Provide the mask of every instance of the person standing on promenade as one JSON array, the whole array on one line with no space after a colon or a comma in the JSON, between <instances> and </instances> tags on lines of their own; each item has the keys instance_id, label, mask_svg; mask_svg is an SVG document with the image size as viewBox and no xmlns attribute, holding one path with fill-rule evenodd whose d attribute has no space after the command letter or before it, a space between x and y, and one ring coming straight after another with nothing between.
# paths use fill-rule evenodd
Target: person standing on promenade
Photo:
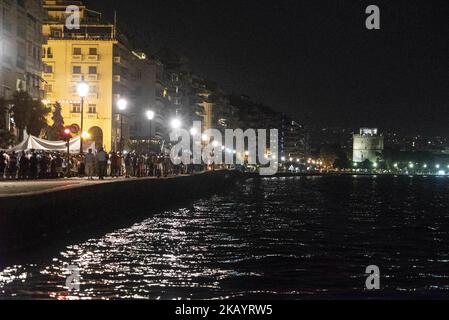
<instances>
[{"instance_id":1,"label":"person standing on promenade","mask_svg":"<svg viewBox=\"0 0 449 320\"><path fill-rule=\"evenodd\" d=\"M111 170L111 177L118 177L119 175L119 170L118 163L117 159L118 157L116 153L117 152L112 152L110 156Z\"/></svg>"},{"instance_id":2,"label":"person standing on promenade","mask_svg":"<svg viewBox=\"0 0 449 320\"><path fill-rule=\"evenodd\" d=\"M135 177L137 176L137 172L138 158L137 154L134 153L132 157L132 164L133 176Z\"/></svg>"},{"instance_id":3,"label":"person standing on promenade","mask_svg":"<svg viewBox=\"0 0 449 320\"><path fill-rule=\"evenodd\" d=\"M21 179L25 179L28 177L29 165L29 160L25 152L26 151L23 151L20 158L19 163L19 171L18 178Z\"/></svg>"},{"instance_id":4,"label":"person standing on promenade","mask_svg":"<svg viewBox=\"0 0 449 320\"><path fill-rule=\"evenodd\" d=\"M40 155L42 156L41 157L39 163L40 172L39 175L40 178L43 179L47 178L48 164L49 164L48 159L45 153Z\"/></svg>"},{"instance_id":5,"label":"person standing on promenade","mask_svg":"<svg viewBox=\"0 0 449 320\"><path fill-rule=\"evenodd\" d=\"M30 172L29 176L31 179L35 179L37 178L38 168L38 161L39 163L37 156L35 152L33 152L31 158L30 157L30 162L29 166L30 166L29 172Z\"/></svg>"},{"instance_id":6,"label":"person standing on promenade","mask_svg":"<svg viewBox=\"0 0 449 320\"><path fill-rule=\"evenodd\" d=\"M86 175L88 178L88 180L93 180L93 176L95 167L95 159L96 161L94 154L92 153L92 149L89 149L87 154L85 156L85 167Z\"/></svg>"},{"instance_id":7,"label":"person standing on promenade","mask_svg":"<svg viewBox=\"0 0 449 320\"><path fill-rule=\"evenodd\" d=\"M7 177L11 179L15 179L16 177L18 160L17 159L16 153L13 151L11 155L9 156L8 167L8 173Z\"/></svg>"},{"instance_id":8,"label":"person standing on promenade","mask_svg":"<svg viewBox=\"0 0 449 320\"><path fill-rule=\"evenodd\" d=\"M126 155L125 162L125 169L126 173L125 174L125 178L130 178L130 176L132 172L133 164L132 166L133 162L131 155L129 153Z\"/></svg>"},{"instance_id":9,"label":"person standing on promenade","mask_svg":"<svg viewBox=\"0 0 449 320\"><path fill-rule=\"evenodd\" d=\"M56 156L56 157L54 160L55 169L56 173L56 177L58 178L62 178L63 176L63 160L60 154L58 153Z\"/></svg>"},{"instance_id":10,"label":"person standing on promenade","mask_svg":"<svg viewBox=\"0 0 449 320\"><path fill-rule=\"evenodd\" d=\"M104 177L106 173L106 170L108 158L107 154L102 147L101 147L97 153L96 158L98 165L98 170L99 178L100 180L104 180Z\"/></svg>"},{"instance_id":11,"label":"person standing on promenade","mask_svg":"<svg viewBox=\"0 0 449 320\"><path fill-rule=\"evenodd\" d=\"M6 166L6 160L5 153L2 151L0 151L0 180L4 179L4 177Z\"/></svg>"},{"instance_id":12,"label":"person standing on promenade","mask_svg":"<svg viewBox=\"0 0 449 320\"><path fill-rule=\"evenodd\" d=\"M117 176L118 177L122 176L124 174L123 165L123 157L121 153L118 153L116 158Z\"/></svg>"}]
</instances>

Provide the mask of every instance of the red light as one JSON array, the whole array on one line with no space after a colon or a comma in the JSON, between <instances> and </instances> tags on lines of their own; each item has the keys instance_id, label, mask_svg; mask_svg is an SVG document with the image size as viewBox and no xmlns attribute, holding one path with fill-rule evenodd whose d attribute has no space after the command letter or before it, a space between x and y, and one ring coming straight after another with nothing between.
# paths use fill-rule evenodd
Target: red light
<instances>
[{"instance_id":1,"label":"red light","mask_svg":"<svg viewBox=\"0 0 449 320\"><path fill-rule=\"evenodd\" d=\"M71 131L71 130L67 128L64 130L64 134L66 135L70 135Z\"/></svg>"}]
</instances>

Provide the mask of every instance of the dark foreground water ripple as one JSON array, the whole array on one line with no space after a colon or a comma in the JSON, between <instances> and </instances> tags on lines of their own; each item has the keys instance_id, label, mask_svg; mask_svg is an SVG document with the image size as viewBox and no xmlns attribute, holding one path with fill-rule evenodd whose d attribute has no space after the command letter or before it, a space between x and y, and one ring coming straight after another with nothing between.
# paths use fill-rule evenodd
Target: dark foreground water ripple
<instances>
[{"instance_id":1,"label":"dark foreground water ripple","mask_svg":"<svg viewBox=\"0 0 449 320\"><path fill-rule=\"evenodd\" d=\"M0 298L85 299L147 298L152 299L285 298L403 298L408 297L449 298L449 179L432 177L346 177L315 177L251 179L226 194L196 201L191 206L172 211L149 213L147 220L88 241L67 247L52 257L42 257L32 264L10 265L0 269ZM365 267L376 264L381 270L381 290L373 295L365 289ZM67 265L79 265L81 278L81 291L69 293L65 288L65 281L68 274Z\"/></svg>"}]
</instances>

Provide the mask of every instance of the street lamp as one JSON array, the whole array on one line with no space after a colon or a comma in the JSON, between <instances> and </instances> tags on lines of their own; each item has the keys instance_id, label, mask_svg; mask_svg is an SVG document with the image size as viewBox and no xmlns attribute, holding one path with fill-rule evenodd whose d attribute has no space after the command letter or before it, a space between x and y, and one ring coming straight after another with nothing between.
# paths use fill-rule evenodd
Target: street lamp
<instances>
[{"instance_id":1,"label":"street lamp","mask_svg":"<svg viewBox=\"0 0 449 320\"><path fill-rule=\"evenodd\" d=\"M85 82L83 77L82 81L77 84L76 88L77 92L81 99L81 121L80 125L81 135L82 135L83 131L84 109L84 99L89 93L89 85ZM80 152L82 155L84 151L83 146L83 137L81 136L80 139Z\"/></svg>"},{"instance_id":2,"label":"street lamp","mask_svg":"<svg viewBox=\"0 0 449 320\"><path fill-rule=\"evenodd\" d=\"M196 136L198 133L196 128L192 127L190 130L190 134L193 136Z\"/></svg>"},{"instance_id":3,"label":"street lamp","mask_svg":"<svg viewBox=\"0 0 449 320\"><path fill-rule=\"evenodd\" d=\"M123 152L123 113L127 108L128 103L126 99L122 98L117 101L117 106L119 111L120 119L120 151Z\"/></svg>"},{"instance_id":4,"label":"street lamp","mask_svg":"<svg viewBox=\"0 0 449 320\"><path fill-rule=\"evenodd\" d=\"M151 151L151 147L152 129L152 120L154 119L155 115L154 111L150 110L149 109L146 113L146 116L149 121L149 136L148 149L148 153L149 155Z\"/></svg>"},{"instance_id":5,"label":"street lamp","mask_svg":"<svg viewBox=\"0 0 449 320\"><path fill-rule=\"evenodd\" d=\"M171 120L170 124L173 129L178 129L180 128L182 124L180 120L181 119L175 118Z\"/></svg>"}]
</instances>

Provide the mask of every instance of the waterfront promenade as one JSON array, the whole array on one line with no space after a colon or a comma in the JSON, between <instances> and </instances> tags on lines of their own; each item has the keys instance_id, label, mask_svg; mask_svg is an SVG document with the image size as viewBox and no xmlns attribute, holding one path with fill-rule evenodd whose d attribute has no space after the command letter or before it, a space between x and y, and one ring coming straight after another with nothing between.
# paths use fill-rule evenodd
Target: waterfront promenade
<instances>
[{"instance_id":1,"label":"waterfront promenade","mask_svg":"<svg viewBox=\"0 0 449 320\"><path fill-rule=\"evenodd\" d=\"M87 178L50 179L48 180L27 180L23 181L19 180L6 180L0 181L0 198L3 198L13 196L40 194L78 188L112 183L141 180L162 180L188 176L190 175L179 175L177 176L172 176L164 178L151 177L137 178L112 178L108 177L103 180L87 180Z\"/></svg>"}]
</instances>

